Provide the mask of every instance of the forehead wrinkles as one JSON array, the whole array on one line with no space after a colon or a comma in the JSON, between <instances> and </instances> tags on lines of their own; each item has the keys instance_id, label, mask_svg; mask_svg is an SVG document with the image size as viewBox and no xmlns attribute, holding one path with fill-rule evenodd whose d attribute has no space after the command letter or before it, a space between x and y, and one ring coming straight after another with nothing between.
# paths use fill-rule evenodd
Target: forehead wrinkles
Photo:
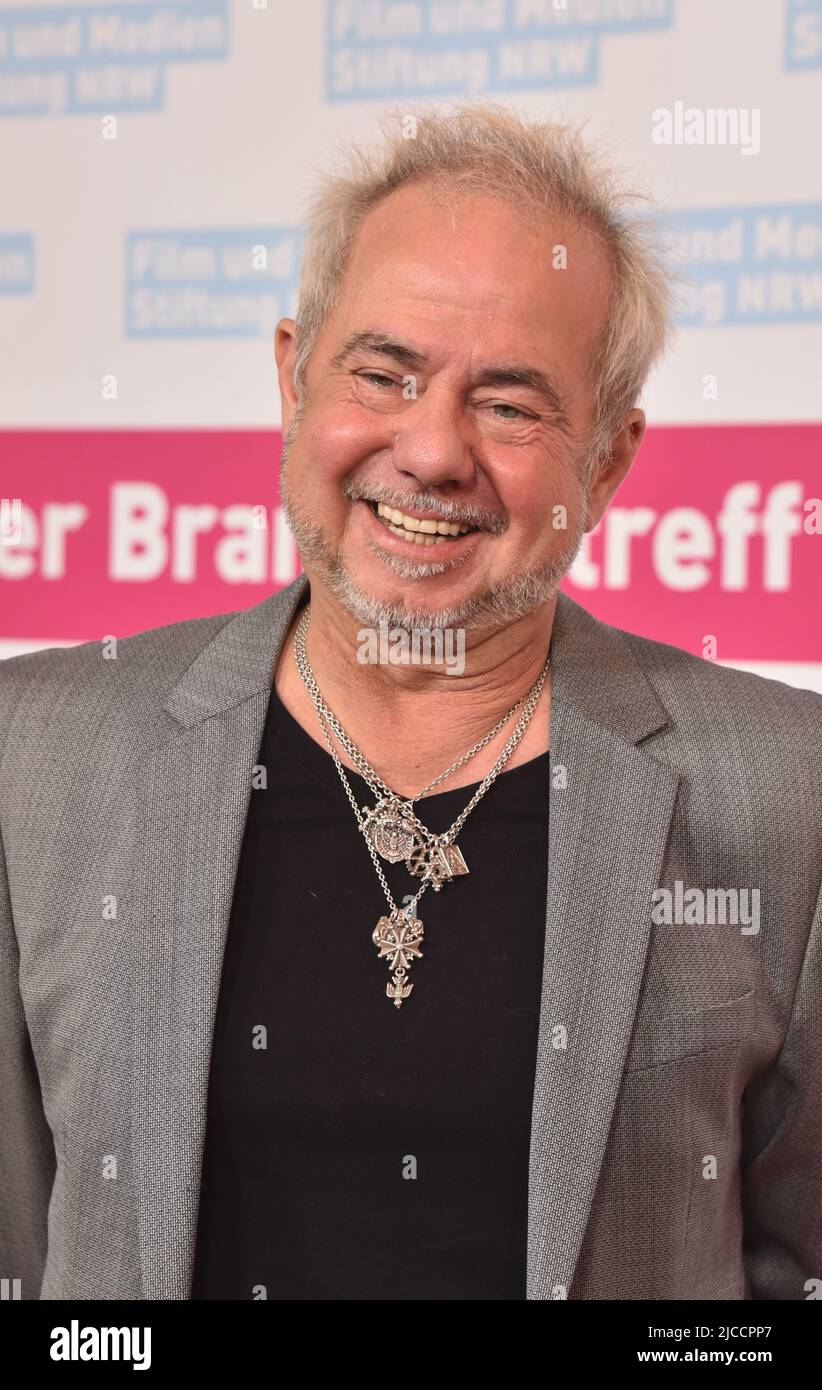
<instances>
[{"instance_id":1,"label":"forehead wrinkles","mask_svg":"<svg viewBox=\"0 0 822 1390\"><path fill-rule=\"evenodd\" d=\"M441 237L426 241L417 237L414 228L400 223L397 245L382 238L366 239L362 228L343 285L340 305L348 316L371 309L376 298L381 308L401 314L483 320L490 331L509 320L513 337L518 335L518 319L526 323L529 336L538 340L540 323L550 335L555 326L558 335L592 342L602 330L610 296L611 267L608 249L590 228L547 221L543 238L533 238L533 229L520 222L513 259L493 235L489 238L499 249L501 264L495 267L493 255L476 256L465 243L456 244L453 256L445 255ZM563 268L554 264L554 247L566 248L567 265ZM540 301L539 289L543 283L550 292Z\"/></svg>"},{"instance_id":2,"label":"forehead wrinkles","mask_svg":"<svg viewBox=\"0 0 822 1390\"><path fill-rule=\"evenodd\" d=\"M539 305L533 293L534 276L525 276L520 296L500 290L500 279L515 290L519 277L509 265L497 273L485 267L486 285L480 284L471 248L459 243L452 258L458 276L450 273L448 256L443 264L442 237L419 237L432 210L425 201L404 199L406 216L402 216L399 200L408 190L400 190L368 215L355 240L351 264L343 282L340 306L351 329L365 324L377 308L380 312L379 327L426 350L433 371L459 370L460 341L470 332L474 337L468 346L468 374L474 371L480 353L492 363L508 358L528 361L561 384L567 402L587 394L592 384L591 370L607 317L611 260L608 249L592 228L546 215L542 245L532 221L502 213L504 228L514 225L521 240L531 238L542 276L563 276L554 283L558 292ZM414 318L437 325L437 320L452 319L453 326L444 323L442 335L421 333ZM556 245L567 246L568 269L556 269L551 260ZM519 244L516 264L528 264L527 248ZM479 302L466 302L465 283ZM448 226L456 218L456 210L448 204ZM501 336L496 330L508 320L509 332ZM414 368L410 365L400 369L413 376Z\"/></svg>"}]
</instances>

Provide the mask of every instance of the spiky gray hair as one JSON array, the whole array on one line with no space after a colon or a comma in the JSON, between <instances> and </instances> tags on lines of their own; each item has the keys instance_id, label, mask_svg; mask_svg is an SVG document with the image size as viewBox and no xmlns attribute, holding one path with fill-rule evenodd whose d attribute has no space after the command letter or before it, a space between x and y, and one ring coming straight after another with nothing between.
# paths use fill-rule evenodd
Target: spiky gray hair
<instances>
[{"instance_id":1,"label":"spiky gray hair","mask_svg":"<svg viewBox=\"0 0 822 1390\"><path fill-rule=\"evenodd\" d=\"M450 191L472 191L501 200L532 225L543 226L546 216L558 215L586 228L607 248L612 270L610 302L588 366L594 391L593 421L586 452L586 465L606 452L626 413L635 405L648 374L670 339L673 307L673 277L662 252L657 224L648 214L648 200L619 181L603 149L585 141L579 128L552 121L528 121L500 105L475 101L450 108L393 109L382 118L383 141L374 147L343 144L335 171L324 175L309 203L296 327L295 388L303 396L308 361L325 323L338 304L358 231L366 215L391 193L414 178ZM645 204L644 215L634 213L639 202Z\"/></svg>"}]
</instances>

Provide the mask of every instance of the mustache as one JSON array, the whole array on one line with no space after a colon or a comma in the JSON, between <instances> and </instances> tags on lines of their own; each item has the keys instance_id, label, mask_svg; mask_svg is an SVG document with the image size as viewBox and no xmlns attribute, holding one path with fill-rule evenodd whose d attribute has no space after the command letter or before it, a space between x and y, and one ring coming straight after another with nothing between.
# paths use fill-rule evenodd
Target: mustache
<instances>
[{"instance_id":1,"label":"mustache","mask_svg":"<svg viewBox=\"0 0 822 1390\"><path fill-rule=\"evenodd\" d=\"M342 495L349 501L359 500L381 502L402 511L422 510L433 512L445 521L482 529L495 534L502 534L508 527L508 520L484 508L467 509L456 507L431 494L394 491L354 481L348 481L342 484Z\"/></svg>"}]
</instances>

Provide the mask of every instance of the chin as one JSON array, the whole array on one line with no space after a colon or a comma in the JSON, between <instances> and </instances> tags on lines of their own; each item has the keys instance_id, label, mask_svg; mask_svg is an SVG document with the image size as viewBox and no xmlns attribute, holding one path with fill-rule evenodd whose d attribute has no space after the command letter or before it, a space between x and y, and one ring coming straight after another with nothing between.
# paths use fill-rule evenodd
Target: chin
<instances>
[{"instance_id":1,"label":"chin","mask_svg":"<svg viewBox=\"0 0 822 1390\"><path fill-rule=\"evenodd\" d=\"M405 630L450 628L468 631L498 630L532 613L554 596L558 580L552 571L526 574L505 580L469 586L428 579L406 580L399 587L381 577L370 582L366 572L354 573L339 562L321 577L343 609L362 626L378 627L382 623Z\"/></svg>"}]
</instances>

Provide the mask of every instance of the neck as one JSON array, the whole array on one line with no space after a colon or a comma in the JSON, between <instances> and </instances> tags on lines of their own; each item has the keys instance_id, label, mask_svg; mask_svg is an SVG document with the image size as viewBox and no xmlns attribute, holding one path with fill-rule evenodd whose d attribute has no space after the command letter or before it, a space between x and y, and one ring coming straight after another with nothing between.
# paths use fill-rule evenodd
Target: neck
<instances>
[{"instance_id":1,"label":"neck","mask_svg":"<svg viewBox=\"0 0 822 1390\"><path fill-rule=\"evenodd\" d=\"M557 598L505 629L464 632L464 652L460 643L445 646L446 662L396 664L385 658L400 648L391 628L375 629L369 644L363 640L366 629L321 586L312 583L310 624L306 644L307 655L322 696L356 746L390 787L402 796L413 797L494 727L517 700L523 700L539 677L547 657ZM294 651L295 618L284 643L274 679L278 693L289 712L322 747L327 748L314 706L296 667ZM548 750L551 677L550 667L540 697L520 742L505 766L506 771ZM479 782L496 762L522 711L521 705L491 742L435 789L436 793ZM354 766L335 738L336 751L345 767Z\"/></svg>"}]
</instances>

